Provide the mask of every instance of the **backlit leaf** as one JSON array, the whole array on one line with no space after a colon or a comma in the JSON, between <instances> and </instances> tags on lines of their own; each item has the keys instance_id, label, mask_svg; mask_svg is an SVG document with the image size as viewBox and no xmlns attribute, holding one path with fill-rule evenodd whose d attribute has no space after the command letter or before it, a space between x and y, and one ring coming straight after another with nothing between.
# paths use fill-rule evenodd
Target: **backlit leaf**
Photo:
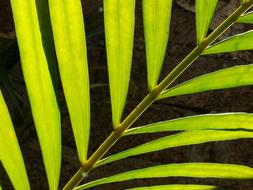
<instances>
[{"instance_id":1,"label":"backlit leaf","mask_svg":"<svg viewBox=\"0 0 253 190\"><path fill-rule=\"evenodd\" d=\"M12 7L16 31L21 58L21 63L27 90L30 102L35 125L41 148L50 189L54 190L58 189L59 178L60 174L61 156L61 138L60 119L60 115L49 70L48 64L53 61L51 44L45 44L43 32L47 32L40 22L48 16L48 8L47 1L35 1L11 0Z\"/></svg>"},{"instance_id":2,"label":"backlit leaf","mask_svg":"<svg viewBox=\"0 0 253 190\"><path fill-rule=\"evenodd\" d=\"M117 182L135 179L150 178L173 177L182 177L205 178L212 178L235 179L253 179L253 169L249 167L245 166L229 164L204 163L183 163L181 164L172 164L162 165L140 169L130 171L118 174L108 177L96 180L77 187L75 190L80 190L90 188L99 185Z\"/></svg>"},{"instance_id":3,"label":"backlit leaf","mask_svg":"<svg viewBox=\"0 0 253 190\"><path fill-rule=\"evenodd\" d=\"M250 1L251 0L241 0L241 3L246 3Z\"/></svg>"},{"instance_id":4,"label":"backlit leaf","mask_svg":"<svg viewBox=\"0 0 253 190\"><path fill-rule=\"evenodd\" d=\"M249 50L253 49L253 43L248 43L251 42L253 39L253 30L251 30L244 33L238 34L221 41L211 46L204 51L203 54L212 54L223 53L239 51L245 50Z\"/></svg>"},{"instance_id":5,"label":"backlit leaf","mask_svg":"<svg viewBox=\"0 0 253 190\"><path fill-rule=\"evenodd\" d=\"M36 2L40 28L43 45L47 59L49 69L53 83L56 94L57 96L57 91L58 91L57 87L58 79L57 80L58 70L57 63L55 54L53 37L52 32L51 24L50 19L49 11L48 6L48 0L43 0L45 1L39 0L36 1Z\"/></svg>"},{"instance_id":6,"label":"backlit leaf","mask_svg":"<svg viewBox=\"0 0 253 190\"><path fill-rule=\"evenodd\" d=\"M28 190L31 188L30 187L22 155L18 142L13 126L8 110L8 109L3 98L1 91L0 92L0 162L2 162L3 166L5 169L15 189L23 189ZM1 185L0 188L1 190Z\"/></svg>"},{"instance_id":7,"label":"backlit leaf","mask_svg":"<svg viewBox=\"0 0 253 190\"><path fill-rule=\"evenodd\" d=\"M232 140L243 138L253 138L253 132L239 131L232 131L212 130L203 130L199 131L194 131L182 132L174 135L170 135L138 146L113 155L106 158L97 163L98 167L99 166L125 158L146 153L157 151L169 148L177 147L181 146L198 144L217 141Z\"/></svg>"},{"instance_id":8,"label":"backlit leaf","mask_svg":"<svg viewBox=\"0 0 253 190\"><path fill-rule=\"evenodd\" d=\"M121 121L121 119L124 108L127 95L130 77L130 73L132 61L133 42L134 36L135 4L135 0L104 0L104 13L105 31L106 41L107 59L109 75L110 87L111 102L112 108L113 126L116 127Z\"/></svg>"},{"instance_id":9,"label":"backlit leaf","mask_svg":"<svg viewBox=\"0 0 253 190\"><path fill-rule=\"evenodd\" d=\"M126 131L125 135L129 135L146 133L150 133L170 131L174 131L197 130L208 130L206 129L213 130L253 130L253 114L243 113L226 113L224 114L213 114L201 115L186 117L181 118L177 119L154 123L149 125L130 129Z\"/></svg>"},{"instance_id":10,"label":"backlit leaf","mask_svg":"<svg viewBox=\"0 0 253 190\"><path fill-rule=\"evenodd\" d=\"M49 5L56 50L59 65L60 75L70 116L79 158L80 162L83 163L87 160L87 154L90 130L90 109L89 80L87 59L86 44L84 26L82 8L80 0L70 0L66 1L58 0L49 0Z\"/></svg>"},{"instance_id":11,"label":"backlit leaf","mask_svg":"<svg viewBox=\"0 0 253 190\"><path fill-rule=\"evenodd\" d=\"M232 67L224 69L197 77L178 85L170 89L164 91L158 98L159 99L175 96L203 92L213 90L225 89L238 87L243 86L252 85L253 83L253 66L252 64L250 65L245 65Z\"/></svg>"},{"instance_id":12,"label":"backlit leaf","mask_svg":"<svg viewBox=\"0 0 253 190\"><path fill-rule=\"evenodd\" d=\"M146 50L148 78L148 87L150 91L156 86L159 78L164 59L166 53L167 45L169 37L170 24L171 16L172 0L143 0L143 10L144 24L145 40Z\"/></svg>"},{"instance_id":13,"label":"backlit leaf","mask_svg":"<svg viewBox=\"0 0 253 190\"><path fill-rule=\"evenodd\" d=\"M238 20L239 23L244 23L253 24L253 12L248 12L250 13L247 13L240 17Z\"/></svg>"},{"instance_id":14,"label":"backlit leaf","mask_svg":"<svg viewBox=\"0 0 253 190\"><path fill-rule=\"evenodd\" d=\"M133 188L127 190L227 190L224 188L215 186L203 185L183 185L178 184L174 185L159 185L155 186L141 187Z\"/></svg>"},{"instance_id":15,"label":"backlit leaf","mask_svg":"<svg viewBox=\"0 0 253 190\"><path fill-rule=\"evenodd\" d=\"M196 23L197 41L198 43L202 42L205 38L206 36L212 21L213 16L217 5L218 0L196 0Z\"/></svg>"}]
</instances>

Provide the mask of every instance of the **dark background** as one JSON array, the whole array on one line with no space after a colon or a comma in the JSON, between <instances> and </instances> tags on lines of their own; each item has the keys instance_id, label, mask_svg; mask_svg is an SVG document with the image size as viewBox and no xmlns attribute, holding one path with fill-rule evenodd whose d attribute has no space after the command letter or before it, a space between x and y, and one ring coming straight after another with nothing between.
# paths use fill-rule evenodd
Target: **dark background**
<instances>
[{"instance_id":1,"label":"dark background","mask_svg":"<svg viewBox=\"0 0 253 190\"><path fill-rule=\"evenodd\" d=\"M207 161L212 162L242 164L253 167L253 140L243 140L209 143L200 145L175 148L129 158L99 168L90 174L89 180L106 176L123 171L161 164L199 161L203 162ZM253 87L242 87L237 89L217 91L196 94L167 99L154 103L133 126L139 126L144 124L186 116L200 114L230 112L253 112ZM47 189L48 187L40 150L32 119L21 69L19 62L10 71L8 76L22 100L21 107L23 118L21 117L7 93L3 91L15 125L25 160L32 189ZM173 8L170 39L161 79L174 68L195 46L195 26L194 5L192 0L179 0L173 2ZM136 0L136 23L133 66L128 98L124 118L136 106L147 93L144 40L141 7L141 2ZM111 119L109 89L108 85L91 89L91 109L92 113L91 124L91 141L89 154L91 155L109 134L112 129ZM175 84L199 75L224 68L242 64L248 64L252 62L253 54L249 52L244 52L201 57L179 78ZM63 158L62 162L61 185L62 187L79 167L70 123L61 87L59 85L59 102L62 114ZM138 186L145 186L155 184L190 183L217 184L226 187L231 187L238 190L249 190L253 185L251 181L209 180L178 178L165 178L161 179L136 180L110 185L101 186L94 188L98 190L123 189ZM88 39L88 55L90 71L90 79L92 84L108 83L106 60L103 35L94 35ZM101 31L103 27L102 18L98 13L102 1L94 0L86 0L84 4L85 19L86 23L86 31L92 33L92 24L96 23L95 28ZM1 36L15 37L13 21L9 1L0 1L0 28ZM165 135L166 134L155 134L122 138L110 152L111 154ZM212 25L210 31L232 12L239 2L231 0L220 0L218 9ZM252 25L244 25L236 24L220 38L252 29ZM12 189L4 171L0 171L0 178L4 189Z\"/></svg>"}]
</instances>

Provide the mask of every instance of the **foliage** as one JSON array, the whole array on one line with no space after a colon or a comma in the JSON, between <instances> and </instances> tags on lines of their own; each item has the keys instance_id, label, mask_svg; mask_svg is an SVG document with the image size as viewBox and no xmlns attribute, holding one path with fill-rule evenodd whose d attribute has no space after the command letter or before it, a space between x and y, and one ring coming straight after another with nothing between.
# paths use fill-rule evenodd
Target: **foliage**
<instances>
[{"instance_id":1,"label":"foliage","mask_svg":"<svg viewBox=\"0 0 253 190\"><path fill-rule=\"evenodd\" d=\"M0 127L0 159L9 176L12 181L15 188L16 189L30 189L30 187L27 176L23 159L19 145L17 139L13 126L8 110L3 98L1 91L0 92L0 117L1 123L4 127Z\"/></svg>"},{"instance_id":2,"label":"foliage","mask_svg":"<svg viewBox=\"0 0 253 190\"><path fill-rule=\"evenodd\" d=\"M57 189L59 181L61 160L61 132L60 113L55 94L52 80L50 75L49 68L53 68L56 63L53 48L53 43L52 38L47 38L51 31L50 27L47 1L34 1L12 0L11 2L13 13L16 31L20 52L22 69L30 102L32 113L41 148L46 171L50 189Z\"/></svg>"},{"instance_id":3,"label":"foliage","mask_svg":"<svg viewBox=\"0 0 253 190\"><path fill-rule=\"evenodd\" d=\"M126 118L122 119L129 86L134 38L135 16L135 0L104 0L104 18L109 81L111 99L113 131L95 152L88 159L87 154L90 138L90 91L85 32L82 9L80 0L63 1L59 0L11 0L22 66L34 121L41 149L49 185L49 189L54 190L59 189L59 183L61 160L61 129L60 114L55 93L54 77L58 63L62 83L73 130L79 159L81 167L65 186L64 190L75 189L85 189L99 185L141 178L176 177L235 179L253 179L253 169L247 166L215 163L193 163L167 164L134 170L121 173L79 185L82 180L89 172L97 167L128 157L175 147L199 144L208 142L232 140L244 138L252 138L252 113L229 113L201 115L169 120L129 129L132 125L152 103L160 99L207 91L239 87L253 84L252 71L252 65L244 65L228 68L210 73L197 77L173 87L171 85L198 57L210 54L225 53L252 49L252 30L215 42L230 26L238 22L253 24L252 12L246 13L253 5L253 0L242 0L240 6L210 34L208 33L218 2L217 0L196 0L196 16L197 46L159 83L159 78L168 44L172 5L172 0L143 0L143 14L148 76L147 80L149 93ZM30 189L21 152L6 104L0 92L0 159L15 189ZM155 133L175 130L176 134L166 136L103 158L109 149L121 138L126 138L130 135L141 135L145 133ZM133 189L180 189L199 190L226 189L221 187L197 184L170 184L151 187L141 187Z\"/></svg>"}]
</instances>

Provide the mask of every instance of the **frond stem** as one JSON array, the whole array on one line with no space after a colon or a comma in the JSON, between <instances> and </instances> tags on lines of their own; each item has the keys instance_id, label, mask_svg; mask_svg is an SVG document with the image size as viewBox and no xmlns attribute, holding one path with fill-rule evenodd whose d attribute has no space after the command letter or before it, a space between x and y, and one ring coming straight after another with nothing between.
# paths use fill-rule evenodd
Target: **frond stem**
<instances>
[{"instance_id":1,"label":"frond stem","mask_svg":"<svg viewBox=\"0 0 253 190\"><path fill-rule=\"evenodd\" d=\"M70 180L62 190L71 190L75 188L82 180L93 168L95 165L121 137L125 130L127 130L142 114L156 99L159 95L161 93L173 83L202 53L209 46L221 35L232 25L236 22L238 18L250 8L253 6L253 0L251 0L239 5L241 6L237 9L224 21L206 38L202 42L198 44L196 48L191 51L174 69L171 73L170 73L149 93L137 106L125 119L108 137L101 145L93 154L80 168L76 173Z\"/></svg>"}]
</instances>

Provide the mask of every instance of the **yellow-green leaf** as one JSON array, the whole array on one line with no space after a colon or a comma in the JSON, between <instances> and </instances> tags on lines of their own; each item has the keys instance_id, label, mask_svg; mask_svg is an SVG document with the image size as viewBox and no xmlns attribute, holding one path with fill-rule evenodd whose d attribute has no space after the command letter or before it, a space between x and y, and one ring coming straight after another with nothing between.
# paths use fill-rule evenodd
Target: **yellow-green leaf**
<instances>
[{"instance_id":1,"label":"yellow-green leaf","mask_svg":"<svg viewBox=\"0 0 253 190\"><path fill-rule=\"evenodd\" d=\"M170 135L138 146L118 153L105 158L99 162L98 162L97 166L103 165L106 164L125 158L132 156L148 153L165 149L170 148L189 145L200 144L210 142L229 140L233 140L243 138L253 138L253 132L241 131L236 131L214 130L201 130L199 131L192 131L182 132L174 135Z\"/></svg>"},{"instance_id":2,"label":"yellow-green leaf","mask_svg":"<svg viewBox=\"0 0 253 190\"><path fill-rule=\"evenodd\" d=\"M217 5L218 0L196 0L196 23L197 41L198 43L202 42L205 38L206 36L212 21L213 16Z\"/></svg>"},{"instance_id":3,"label":"yellow-green leaf","mask_svg":"<svg viewBox=\"0 0 253 190\"><path fill-rule=\"evenodd\" d=\"M188 185L174 184L176 185L160 185L154 186L142 187L132 188L127 190L229 190L221 187L206 185L190 185L186 184Z\"/></svg>"},{"instance_id":4,"label":"yellow-green leaf","mask_svg":"<svg viewBox=\"0 0 253 190\"><path fill-rule=\"evenodd\" d=\"M125 135L130 135L146 133L152 133L170 131L175 131L198 130L248 130L252 131L253 129L253 114L245 113L224 113L222 114L213 114L201 115L185 117L177 119L154 123L145 126L133 128L126 131Z\"/></svg>"},{"instance_id":5,"label":"yellow-green leaf","mask_svg":"<svg viewBox=\"0 0 253 190\"><path fill-rule=\"evenodd\" d=\"M248 12L250 13L247 13L240 17L238 20L239 23L244 23L253 24L253 12Z\"/></svg>"},{"instance_id":6,"label":"yellow-green leaf","mask_svg":"<svg viewBox=\"0 0 253 190\"><path fill-rule=\"evenodd\" d=\"M49 70L48 63L52 61L52 57L48 55L48 45L45 45L46 41L44 41L42 33L46 30L40 26L41 19L45 19L48 9L47 2L42 0L36 1L11 0L11 3L13 12L16 31L21 57L21 63L29 98L30 102L35 125L41 148L50 189L54 190L58 189L59 178L60 174L61 156L61 138L60 119L60 115Z\"/></svg>"},{"instance_id":7,"label":"yellow-green leaf","mask_svg":"<svg viewBox=\"0 0 253 190\"><path fill-rule=\"evenodd\" d=\"M80 162L83 163L87 160L87 154L90 130L90 108L89 79L87 59L86 45L84 25L82 9L80 0L69 0L65 1L59 0L49 0L49 5L56 50L59 65L60 75L68 108L70 116Z\"/></svg>"},{"instance_id":8,"label":"yellow-green leaf","mask_svg":"<svg viewBox=\"0 0 253 190\"><path fill-rule=\"evenodd\" d=\"M1 91L0 92L0 160L2 163L15 189L20 189L29 190L30 188L29 182L28 180L24 162L20 148L18 142L13 126L8 110L8 109L3 98ZM1 190L1 185L0 188Z\"/></svg>"},{"instance_id":9,"label":"yellow-green leaf","mask_svg":"<svg viewBox=\"0 0 253 190\"><path fill-rule=\"evenodd\" d=\"M57 92L57 82L58 82L57 78L58 70L57 63L55 55L54 44L53 38L51 25L49 11L48 4L48 0L43 0L45 1L39 0L36 1L38 15L39 19L39 23L41 32L42 42L43 40L43 45L47 59L49 69L53 83L56 94Z\"/></svg>"},{"instance_id":10,"label":"yellow-green leaf","mask_svg":"<svg viewBox=\"0 0 253 190\"><path fill-rule=\"evenodd\" d=\"M150 91L157 85L161 70L166 52L169 35L171 15L172 0L143 0L143 11L144 23L145 41L146 49L147 65L148 83L148 87Z\"/></svg>"},{"instance_id":11,"label":"yellow-green leaf","mask_svg":"<svg viewBox=\"0 0 253 190\"><path fill-rule=\"evenodd\" d=\"M242 5L243 4L249 2L251 0L241 0Z\"/></svg>"},{"instance_id":12,"label":"yellow-green leaf","mask_svg":"<svg viewBox=\"0 0 253 190\"><path fill-rule=\"evenodd\" d=\"M184 163L180 164L172 164L162 165L140 169L130 171L118 174L108 177L96 180L77 187L75 190L79 190L86 189L99 185L117 182L129 180L134 179L151 178L172 177L182 177L205 178L211 178L234 179L240 180L247 179L253 179L253 169L249 167L240 165L227 164L207 163Z\"/></svg>"},{"instance_id":13,"label":"yellow-green leaf","mask_svg":"<svg viewBox=\"0 0 253 190\"><path fill-rule=\"evenodd\" d=\"M121 119L124 108L128 90L132 60L133 43L134 35L135 11L135 0L104 0L104 11L105 33L106 40L107 60L109 76L111 101L112 113L113 126L116 127L121 121Z\"/></svg>"},{"instance_id":14,"label":"yellow-green leaf","mask_svg":"<svg viewBox=\"0 0 253 190\"><path fill-rule=\"evenodd\" d=\"M206 49L203 53L204 55L209 54L214 54L232 52L245 50L249 50L253 49L253 43L248 43L252 41L253 41L253 30L250 30L250 31L243 33L235 35L219 42L213 45Z\"/></svg>"},{"instance_id":15,"label":"yellow-green leaf","mask_svg":"<svg viewBox=\"0 0 253 190\"><path fill-rule=\"evenodd\" d=\"M157 98L160 99L176 96L189 94L203 92L213 90L225 89L238 87L243 86L252 85L253 83L253 66L252 64L250 65L245 65L232 67L224 69L197 77L178 85L161 93L161 95Z\"/></svg>"}]
</instances>

